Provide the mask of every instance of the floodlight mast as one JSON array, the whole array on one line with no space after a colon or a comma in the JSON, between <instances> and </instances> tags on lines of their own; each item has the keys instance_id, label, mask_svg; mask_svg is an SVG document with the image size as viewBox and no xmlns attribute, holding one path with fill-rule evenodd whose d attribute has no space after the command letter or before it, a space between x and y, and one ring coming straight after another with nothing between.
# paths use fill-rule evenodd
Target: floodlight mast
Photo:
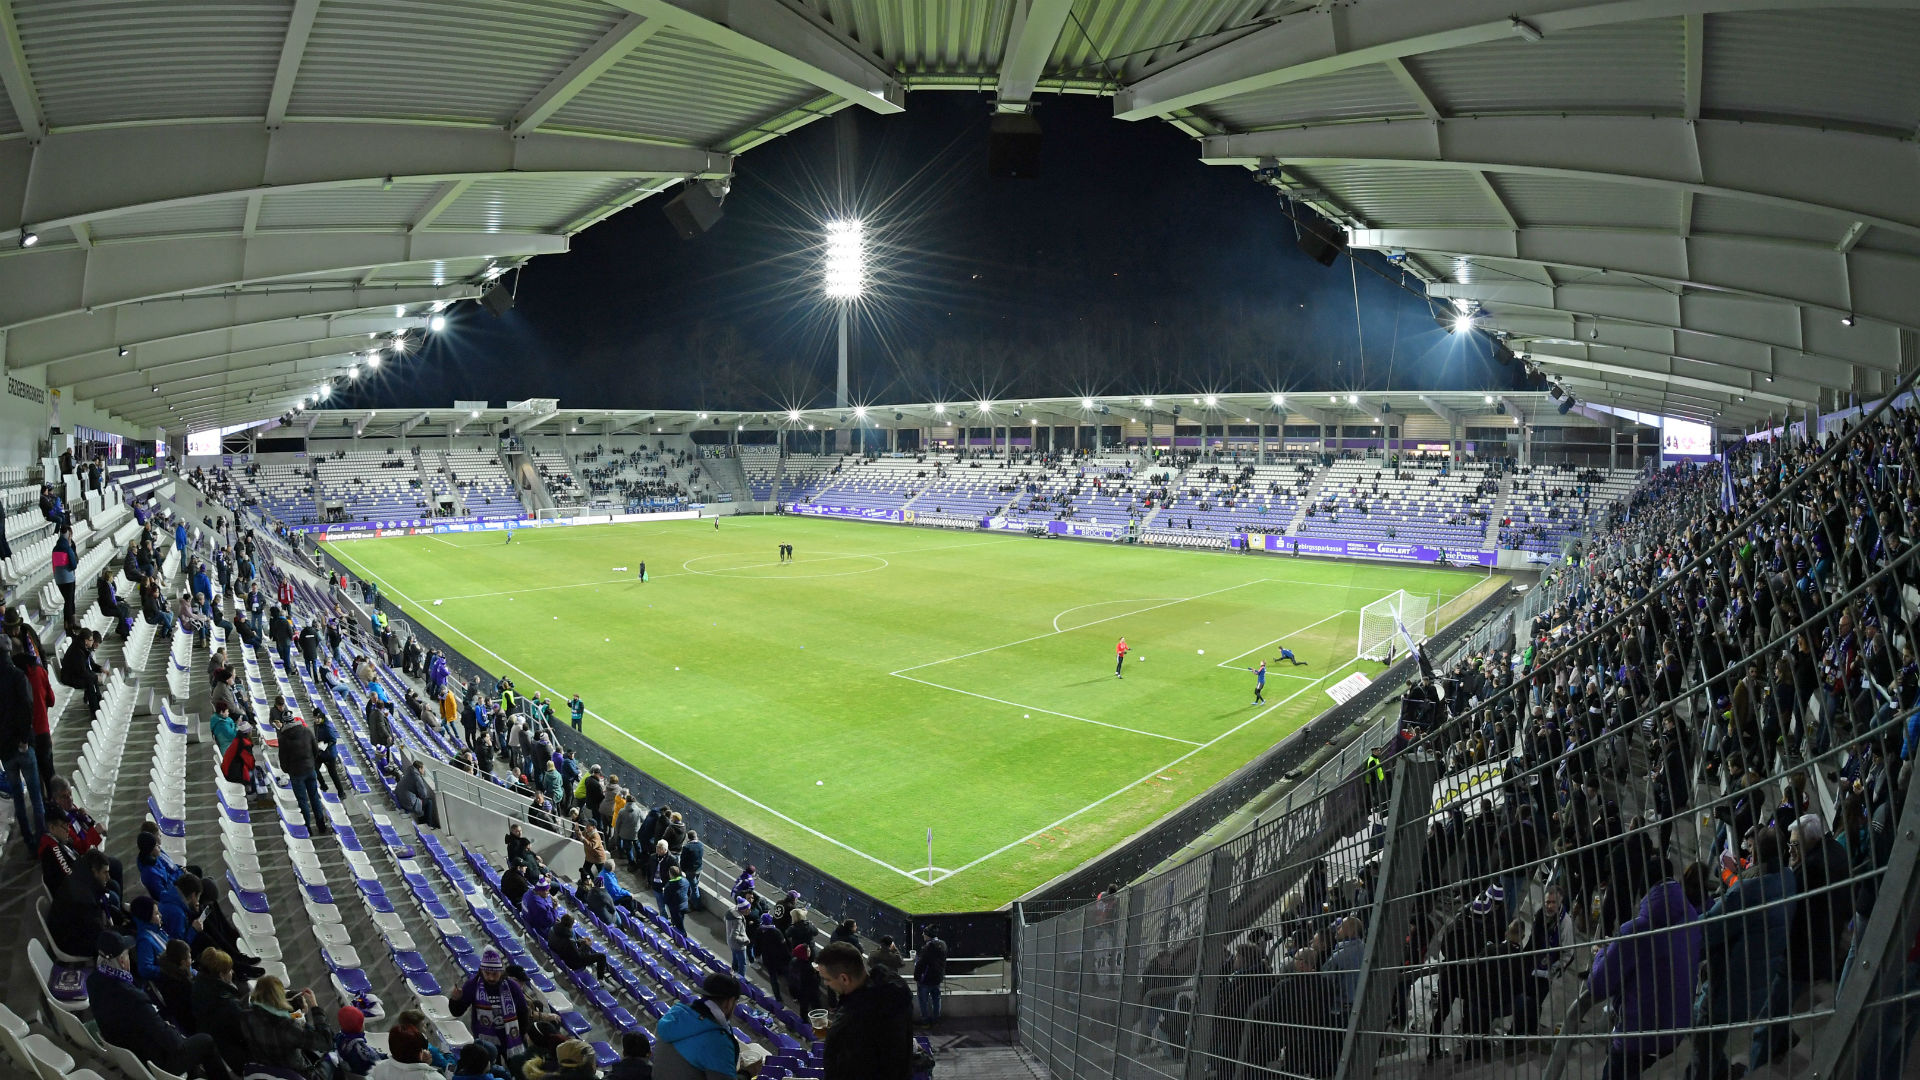
<instances>
[{"instance_id":1,"label":"floodlight mast","mask_svg":"<svg viewBox=\"0 0 1920 1080\"><path fill-rule=\"evenodd\" d=\"M829 221L826 227L826 255L824 267L824 289L827 296L836 302L838 356L835 407L845 409L849 403L849 309L862 294L864 286L864 251L862 222L852 219Z\"/></svg>"}]
</instances>

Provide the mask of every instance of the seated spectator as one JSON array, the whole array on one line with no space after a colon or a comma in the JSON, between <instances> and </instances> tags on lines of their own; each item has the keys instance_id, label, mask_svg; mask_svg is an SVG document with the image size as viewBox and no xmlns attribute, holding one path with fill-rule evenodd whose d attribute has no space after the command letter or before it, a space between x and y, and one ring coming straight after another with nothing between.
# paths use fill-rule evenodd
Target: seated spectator
<instances>
[{"instance_id":1,"label":"seated spectator","mask_svg":"<svg viewBox=\"0 0 1920 1080\"><path fill-rule=\"evenodd\" d=\"M547 936L547 942L556 959L572 970L592 969L597 977L604 980L609 973L605 954L586 939L575 923L573 914L562 914Z\"/></svg>"},{"instance_id":2,"label":"seated spectator","mask_svg":"<svg viewBox=\"0 0 1920 1080\"><path fill-rule=\"evenodd\" d=\"M369 1075L369 1080L436 1080L443 1075L437 1063L440 1057L424 1033L425 1016L418 1009L405 1009L398 1013L388 1031L388 1057L375 1064ZM487 1050L480 1048L484 1056Z\"/></svg>"},{"instance_id":3,"label":"seated spectator","mask_svg":"<svg viewBox=\"0 0 1920 1080\"><path fill-rule=\"evenodd\" d=\"M605 1072L604 1080L654 1080L652 1051L652 1043L643 1032L625 1032L622 1037L620 1049L621 1059Z\"/></svg>"},{"instance_id":4,"label":"seated spectator","mask_svg":"<svg viewBox=\"0 0 1920 1080\"><path fill-rule=\"evenodd\" d=\"M427 781L422 761L415 759L408 768L403 769L394 796L396 806L411 816L416 823L438 827L434 795Z\"/></svg>"},{"instance_id":5,"label":"seated spectator","mask_svg":"<svg viewBox=\"0 0 1920 1080\"><path fill-rule=\"evenodd\" d=\"M533 883L531 890L522 898L521 905L523 921L529 931L545 941L560 917L551 894L549 882L543 877Z\"/></svg>"},{"instance_id":6,"label":"seated spectator","mask_svg":"<svg viewBox=\"0 0 1920 1080\"><path fill-rule=\"evenodd\" d=\"M90 950L98 956L96 967L86 978L90 1008L102 1042L131 1051L140 1060L153 1062L171 1073L210 1080L226 1080L232 1075L217 1051L212 1036L202 1033L186 1038L163 1017L150 997L135 985L128 939L112 931L101 931Z\"/></svg>"},{"instance_id":7,"label":"seated spectator","mask_svg":"<svg viewBox=\"0 0 1920 1080\"><path fill-rule=\"evenodd\" d=\"M133 934L133 970L137 981L144 985L158 979L160 963L170 939L161 923L159 909L152 897L139 895L128 906Z\"/></svg>"},{"instance_id":8,"label":"seated spectator","mask_svg":"<svg viewBox=\"0 0 1920 1080\"><path fill-rule=\"evenodd\" d=\"M364 1013L352 1004L340 1008L336 1015L338 1031L335 1037L334 1053L340 1063L334 1080L362 1080L386 1055L374 1050L365 1037L364 1028Z\"/></svg>"},{"instance_id":9,"label":"seated spectator","mask_svg":"<svg viewBox=\"0 0 1920 1080\"><path fill-rule=\"evenodd\" d=\"M103 933L116 925L124 925L126 921L118 906L117 894L111 893L111 866L105 854L96 850L81 856L78 871L68 876L52 899L47 918L56 948L65 953L80 956L89 955L96 944L104 940Z\"/></svg>"},{"instance_id":10,"label":"seated spectator","mask_svg":"<svg viewBox=\"0 0 1920 1080\"><path fill-rule=\"evenodd\" d=\"M525 1066L524 1073L527 1080L598 1080L600 1075L592 1048L585 1042L576 1038L564 1041L554 1050L554 1064L550 1065L541 1060L531 1061Z\"/></svg>"},{"instance_id":11,"label":"seated spectator","mask_svg":"<svg viewBox=\"0 0 1920 1080\"><path fill-rule=\"evenodd\" d=\"M189 944L177 939L169 939L157 965L157 973L150 985L150 990L160 998L162 1013L182 1034L190 1036L199 1032L192 1013L191 995L194 974Z\"/></svg>"},{"instance_id":12,"label":"seated spectator","mask_svg":"<svg viewBox=\"0 0 1920 1080\"><path fill-rule=\"evenodd\" d=\"M281 981L273 975L263 975L255 981L243 1019L248 1049L249 1072L257 1065L307 1075L333 1048L333 1033L327 1029L317 1013L317 1000L311 990L303 990L291 1001Z\"/></svg>"}]
</instances>

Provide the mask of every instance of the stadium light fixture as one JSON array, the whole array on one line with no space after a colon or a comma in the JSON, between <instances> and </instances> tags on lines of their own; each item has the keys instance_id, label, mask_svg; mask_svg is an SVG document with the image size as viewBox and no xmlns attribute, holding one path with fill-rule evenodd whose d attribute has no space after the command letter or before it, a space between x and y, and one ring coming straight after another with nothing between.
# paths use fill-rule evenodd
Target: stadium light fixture
<instances>
[{"instance_id":1,"label":"stadium light fixture","mask_svg":"<svg viewBox=\"0 0 1920 1080\"><path fill-rule=\"evenodd\" d=\"M1337 395L1329 395L1329 404L1338 404L1338 399Z\"/></svg>"},{"instance_id":2,"label":"stadium light fixture","mask_svg":"<svg viewBox=\"0 0 1920 1080\"><path fill-rule=\"evenodd\" d=\"M1145 407L1150 409L1154 407L1154 399L1150 397L1142 398L1142 405Z\"/></svg>"},{"instance_id":3,"label":"stadium light fixture","mask_svg":"<svg viewBox=\"0 0 1920 1080\"><path fill-rule=\"evenodd\" d=\"M331 392L331 384L322 384L318 390L319 397L323 400L330 398Z\"/></svg>"},{"instance_id":4,"label":"stadium light fixture","mask_svg":"<svg viewBox=\"0 0 1920 1080\"><path fill-rule=\"evenodd\" d=\"M478 410L474 410L470 412L470 418L474 419L478 418L480 414Z\"/></svg>"},{"instance_id":5,"label":"stadium light fixture","mask_svg":"<svg viewBox=\"0 0 1920 1080\"><path fill-rule=\"evenodd\" d=\"M826 226L826 252L823 270L825 294L830 298L840 300L856 300L863 294L865 265L863 224L857 220L829 221Z\"/></svg>"},{"instance_id":6,"label":"stadium light fixture","mask_svg":"<svg viewBox=\"0 0 1920 1080\"><path fill-rule=\"evenodd\" d=\"M1489 394L1490 395L1483 395L1483 404L1493 404L1494 400L1493 396Z\"/></svg>"},{"instance_id":7,"label":"stadium light fixture","mask_svg":"<svg viewBox=\"0 0 1920 1080\"><path fill-rule=\"evenodd\" d=\"M20 235L20 246L24 248L29 248L34 246L39 242L39 238L38 234L28 229L22 228Z\"/></svg>"},{"instance_id":8,"label":"stadium light fixture","mask_svg":"<svg viewBox=\"0 0 1920 1080\"><path fill-rule=\"evenodd\" d=\"M865 419L867 415L867 410L865 406L857 406L854 410L854 415L860 419Z\"/></svg>"},{"instance_id":9,"label":"stadium light fixture","mask_svg":"<svg viewBox=\"0 0 1920 1080\"><path fill-rule=\"evenodd\" d=\"M991 412L991 403L985 400L978 402L979 411L983 413L987 413Z\"/></svg>"},{"instance_id":10,"label":"stadium light fixture","mask_svg":"<svg viewBox=\"0 0 1920 1080\"><path fill-rule=\"evenodd\" d=\"M437 333L444 331L447 325L447 321L444 315L435 314L430 318L428 326L430 332Z\"/></svg>"},{"instance_id":11,"label":"stadium light fixture","mask_svg":"<svg viewBox=\"0 0 1920 1080\"><path fill-rule=\"evenodd\" d=\"M1855 316L1851 313L1846 313L1840 320L1842 326L1847 327L1852 327L1855 323Z\"/></svg>"},{"instance_id":12,"label":"stadium light fixture","mask_svg":"<svg viewBox=\"0 0 1920 1080\"><path fill-rule=\"evenodd\" d=\"M1205 405L1209 408L1214 408L1217 404L1217 397L1214 395L1207 395L1204 400Z\"/></svg>"},{"instance_id":13,"label":"stadium light fixture","mask_svg":"<svg viewBox=\"0 0 1920 1080\"><path fill-rule=\"evenodd\" d=\"M946 411L946 406L942 403L936 403L933 410L938 414L944 415Z\"/></svg>"},{"instance_id":14,"label":"stadium light fixture","mask_svg":"<svg viewBox=\"0 0 1920 1080\"><path fill-rule=\"evenodd\" d=\"M1094 407L1094 401L1090 398L1083 398L1081 401L1081 406L1083 409L1090 410Z\"/></svg>"},{"instance_id":15,"label":"stadium light fixture","mask_svg":"<svg viewBox=\"0 0 1920 1080\"><path fill-rule=\"evenodd\" d=\"M1285 406L1285 396L1282 394L1275 394L1271 396L1271 403L1275 406Z\"/></svg>"},{"instance_id":16,"label":"stadium light fixture","mask_svg":"<svg viewBox=\"0 0 1920 1080\"><path fill-rule=\"evenodd\" d=\"M1451 327L1455 333L1468 333L1474 328L1474 320L1470 314L1463 313L1455 316Z\"/></svg>"},{"instance_id":17,"label":"stadium light fixture","mask_svg":"<svg viewBox=\"0 0 1920 1080\"><path fill-rule=\"evenodd\" d=\"M1349 394L1347 400L1349 405L1357 405L1359 400L1357 394Z\"/></svg>"},{"instance_id":18,"label":"stadium light fixture","mask_svg":"<svg viewBox=\"0 0 1920 1080\"><path fill-rule=\"evenodd\" d=\"M807 431L814 431L816 426L812 424L807 424ZM660 429L656 428L656 432Z\"/></svg>"},{"instance_id":19,"label":"stadium light fixture","mask_svg":"<svg viewBox=\"0 0 1920 1080\"><path fill-rule=\"evenodd\" d=\"M798 422L800 419L800 413L796 410L789 410L787 414L787 419L791 422Z\"/></svg>"}]
</instances>

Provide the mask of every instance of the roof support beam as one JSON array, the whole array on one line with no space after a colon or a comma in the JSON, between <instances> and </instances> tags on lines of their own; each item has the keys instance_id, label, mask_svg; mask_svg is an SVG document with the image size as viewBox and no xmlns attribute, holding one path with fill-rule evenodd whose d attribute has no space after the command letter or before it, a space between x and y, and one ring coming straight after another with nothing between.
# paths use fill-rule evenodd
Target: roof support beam
<instances>
[{"instance_id":1,"label":"roof support beam","mask_svg":"<svg viewBox=\"0 0 1920 1080\"><path fill-rule=\"evenodd\" d=\"M1444 117L1428 91L1413 74L1402 59L1394 56L1384 60L1384 66L1429 120L1438 121Z\"/></svg>"},{"instance_id":2,"label":"roof support beam","mask_svg":"<svg viewBox=\"0 0 1920 1080\"><path fill-rule=\"evenodd\" d=\"M73 383L70 388L77 398L91 398L123 390L163 384L168 381L216 373L226 373L274 365L310 357L356 354L373 344L364 335L355 335L286 344L160 365L129 366L125 371Z\"/></svg>"},{"instance_id":3,"label":"roof support beam","mask_svg":"<svg viewBox=\"0 0 1920 1080\"><path fill-rule=\"evenodd\" d=\"M1422 229L1357 230L1349 234L1350 247L1366 249L1400 249L1573 269L1595 274L1617 275L1635 285L1655 281L1821 309L1835 322L1848 313L1902 327L1920 328L1920 313L1910 299L1920 293L1920 258L1882 251L1832 252L1831 247L1736 236L1679 236L1621 230L1440 228Z\"/></svg>"},{"instance_id":4,"label":"roof support beam","mask_svg":"<svg viewBox=\"0 0 1920 1080\"><path fill-rule=\"evenodd\" d=\"M266 112L266 126L270 129L279 128L284 122L288 106L307 43L321 0L295 0L286 29Z\"/></svg>"},{"instance_id":5,"label":"roof support beam","mask_svg":"<svg viewBox=\"0 0 1920 1080\"><path fill-rule=\"evenodd\" d=\"M1584 283L1555 286L1497 281L1466 284L1436 282L1427 288L1433 298L1475 300L1492 313L1494 326L1506 327L1509 312L1532 317L1558 317L1564 321L1532 336L1559 336L1583 340L1593 339L1668 353L1758 367L1756 349L1772 349L1781 361L1854 364L1891 372L1899 365L1899 331L1874 322L1845 327L1829 315L1807 309L1721 293L1679 290L1640 282L1628 285Z\"/></svg>"},{"instance_id":6,"label":"roof support beam","mask_svg":"<svg viewBox=\"0 0 1920 1080\"><path fill-rule=\"evenodd\" d=\"M904 111L905 92L901 83L885 70L876 58L776 0L608 0L613 6L663 22L666 26L762 64L789 77L833 93L877 113L888 114Z\"/></svg>"},{"instance_id":7,"label":"roof support beam","mask_svg":"<svg viewBox=\"0 0 1920 1080\"><path fill-rule=\"evenodd\" d=\"M352 362L353 354L337 354L294 361L275 368L203 375L192 378L160 383L156 388L133 389L100 396L90 399L96 407L112 411L142 407L138 403L150 401L161 407L198 392L218 389L249 390L270 386L287 386L296 383L313 386L331 377Z\"/></svg>"},{"instance_id":8,"label":"roof support beam","mask_svg":"<svg viewBox=\"0 0 1920 1080\"><path fill-rule=\"evenodd\" d=\"M0 34L4 34L4 47L0 49L0 83L4 88L22 131L30 142L37 141L46 135L46 127L39 103L37 89L24 53L11 0L0 0Z\"/></svg>"},{"instance_id":9,"label":"roof support beam","mask_svg":"<svg viewBox=\"0 0 1920 1080\"><path fill-rule=\"evenodd\" d=\"M295 325L303 321L343 318L357 312L390 316L395 307L410 308L474 297L479 290L468 283L439 287L382 287L357 289L339 286L212 294L129 305L17 327L5 335L6 368L19 369L106 354L116 356L120 347L139 353L139 358L183 359L231 350L334 335ZM51 379L56 386L85 375Z\"/></svg>"},{"instance_id":10,"label":"roof support beam","mask_svg":"<svg viewBox=\"0 0 1920 1080\"><path fill-rule=\"evenodd\" d=\"M721 178L731 174L731 156L702 149L548 133L514 136L502 130L395 123L294 123L270 132L253 123L210 121L91 129L53 134L33 144L17 140L0 144L0 191L25 191L24 200L0 200L0 232L30 225L40 231L125 214L284 193L406 183L564 177L587 180L633 178Z\"/></svg>"},{"instance_id":11,"label":"roof support beam","mask_svg":"<svg viewBox=\"0 0 1920 1080\"><path fill-rule=\"evenodd\" d=\"M1808 6L1794 0L1457 0L1439 5L1419 0L1383 0L1371 4L1325 4L1256 32L1244 34L1138 80L1121 91L1116 100L1116 116L1131 120L1163 115L1269 87L1415 55L1512 38L1512 18L1521 18L1548 37L1582 28L1692 14ZM1911 8L1911 0L1880 0L1876 7Z\"/></svg>"},{"instance_id":12,"label":"roof support beam","mask_svg":"<svg viewBox=\"0 0 1920 1080\"><path fill-rule=\"evenodd\" d=\"M1515 350L1526 353L1535 343L1572 344L1590 348L1623 350L1669 362L1691 365L1702 378L1720 378L1730 384L1750 386L1784 378L1805 386L1844 389L1853 386L1855 366L1849 362L1756 343L1715 340L1698 335L1680 334L1659 327L1644 327L1594 320L1562 313L1522 314L1506 311L1493 316L1493 323L1513 333Z\"/></svg>"},{"instance_id":13,"label":"roof support beam","mask_svg":"<svg viewBox=\"0 0 1920 1080\"><path fill-rule=\"evenodd\" d=\"M1700 116L1704 70L1704 15L1696 12L1684 16L1685 51L1684 60L1684 118L1690 121L1698 120Z\"/></svg>"},{"instance_id":14,"label":"roof support beam","mask_svg":"<svg viewBox=\"0 0 1920 1080\"><path fill-rule=\"evenodd\" d=\"M1612 380L1588 378L1572 374L1563 374L1560 378L1561 384L1582 389L1582 400L1597 400L1604 404L1619 404L1645 411L1720 425L1744 423L1767 415L1766 409L1756 405L1675 392L1658 385L1637 386Z\"/></svg>"},{"instance_id":15,"label":"roof support beam","mask_svg":"<svg viewBox=\"0 0 1920 1080\"><path fill-rule=\"evenodd\" d=\"M249 355L257 351L328 340L339 340L345 348L347 339L361 339L371 346L371 336L401 330L425 328L426 319L420 316L396 318L389 313L288 320L152 343L129 349L123 357L117 349L101 351L48 365L44 375L48 386L76 386L95 380L128 373L161 371L210 358L227 358Z\"/></svg>"},{"instance_id":16,"label":"roof support beam","mask_svg":"<svg viewBox=\"0 0 1920 1080\"><path fill-rule=\"evenodd\" d=\"M399 433L402 437L406 436L430 418L430 412L422 411L411 417L400 426Z\"/></svg>"},{"instance_id":17,"label":"roof support beam","mask_svg":"<svg viewBox=\"0 0 1920 1080\"><path fill-rule=\"evenodd\" d=\"M590 47L520 109L508 126L513 135L523 135L537 128L608 70L665 26L664 21L629 13L610 31Z\"/></svg>"},{"instance_id":18,"label":"roof support beam","mask_svg":"<svg viewBox=\"0 0 1920 1080\"><path fill-rule=\"evenodd\" d=\"M382 231L243 237L201 237L96 247L91 249L37 247L29 254L0 257L0 327L7 328L122 304L265 281L358 271L397 264L463 259L523 257L564 252L569 244L563 235L437 232L413 236Z\"/></svg>"},{"instance_id":19,"label":"roof support beam","mask_svg":"<svg viewBox=\"0 0 1920 1080\"><path fill-rule=\"evenodd\" d=\"M1521 424L1530 423L1532 418L1528 410L1523 408L1516 400L1507 395L1499 395L1495 398L1499 404L1504 405L1508 413L1516 418Z\"/></svg>"},{"instance_id":20,"label":"roof support beam","mask_svg":"<svg viewBox=\"0 0 1920 1080\"><path fill-rule=\"evenodd\" d=\"M1311 126L1202 139L1202 158L1212 164L1256 165L1269 158L1285 166L1339 165L1516 173L1633 185L1746 200L1835 216L1920 237L1920 206L1905 194L1920 187L1920 159L1909 140L1789 124L1617 116L1528 116L1449 119L1445 121Z\"/></svg>"},{"instance_id":21,"label":"roof support beam","mask_svg":"<svg viewBox=\"0 0 1920 1080\"><path fill-rule=\"evenodd\" d=\"M1014 9L1012 22L1000 67L995 99L1002 105L1025 105L1030 99L1071 13L1074 0L1019 0Z\"/></svg>"},{"instance_id":22,"label":"roof support beam","mask_svg":"<svg viewBox=\"0 0 1920 1080\"><path fill-rule=\"evenodd\" d=\"M1334 415L1326 411L1289 400L1286 405L1275 407L1284 414L1298 415L1308 421L1322 427L1331 427L1338 426L1339 421ZM1282 424L1284 425L1286 418L1283 414Z\"/></svg>"},{"instance_id":23,"label":"roof support beam","mask_svg":"<svg viewBox=\"0 0 1920 1080\"><path fill-rule=\"evenodd\" d=\"M1444 405L1437 399L1430 395L1422 394L1418 399L1422 405L1452 427L1463 427L1465 423L1465 416L1457 411Z\"/></svg>"},{"instance_id":24,"label":"roof support beam","mask_svg":"<svg viewBox=\"0 0 1920 1080\"><path fill-rule=\"evenodd\" d=\"M1529 354L1540 365L1553 368L1627 377L1661 382L1669 385L1719 393L1745 394L1780 404L1816 402L1820 388L1810 383L1784 384L1766 384L1761 378L1749 376L1747 385L1730 385L1723 377L1705 378L1684 374L1685 362L1622 350L1591 348L1583 345L1554 343L1536 346ZM1786 393L1797 386L1799 393Z\"/></svg>"},{"instance_id":25,"label":"roof support beam","mask_svg":"<svg viewBox=\"0 0 1920 1080\"><path fill-rule=\"evenodd\" d=\"M427 206L414 221L409 228L410 233L419 233L432 226L437 219L464 194L474 181L471 177L455 180L443 181Z\"/></svg>"}]
</instances>

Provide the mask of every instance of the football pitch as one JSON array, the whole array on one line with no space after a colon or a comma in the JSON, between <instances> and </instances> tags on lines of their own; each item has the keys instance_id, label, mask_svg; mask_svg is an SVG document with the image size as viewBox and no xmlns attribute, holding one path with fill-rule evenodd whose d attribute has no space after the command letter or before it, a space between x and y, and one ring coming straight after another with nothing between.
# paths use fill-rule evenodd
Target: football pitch
<instances>
[{"instance_id":1,"label":"football pitch","mask_svg":"<svg viewBox=\"0 0 1920 1080\"><path fill-rule=\"evenodd\" d=\"M1491 583L1483 572L1213 553L780 517L732 518L562 528L424 536L333 543L329 550L435 633L488 671L507 673L524 692L585 699L588 736L733 822L909 912L993 909L1089 859L1171 811L1334 704L1325 689L1357 670L1377 674L1378 664L1355 660L1360 608L1400 588L1426 596L1445 622L1465 612ZM1253 705L1253 664L1270 663L1264 705ZM1123 678L1115 678L1115 642L1124 635L1131 649ZM1306 666L1273 662L1283 644ZM781 543L795 545L791 563L778 558Z\"/></svg>"}]
</instances>

